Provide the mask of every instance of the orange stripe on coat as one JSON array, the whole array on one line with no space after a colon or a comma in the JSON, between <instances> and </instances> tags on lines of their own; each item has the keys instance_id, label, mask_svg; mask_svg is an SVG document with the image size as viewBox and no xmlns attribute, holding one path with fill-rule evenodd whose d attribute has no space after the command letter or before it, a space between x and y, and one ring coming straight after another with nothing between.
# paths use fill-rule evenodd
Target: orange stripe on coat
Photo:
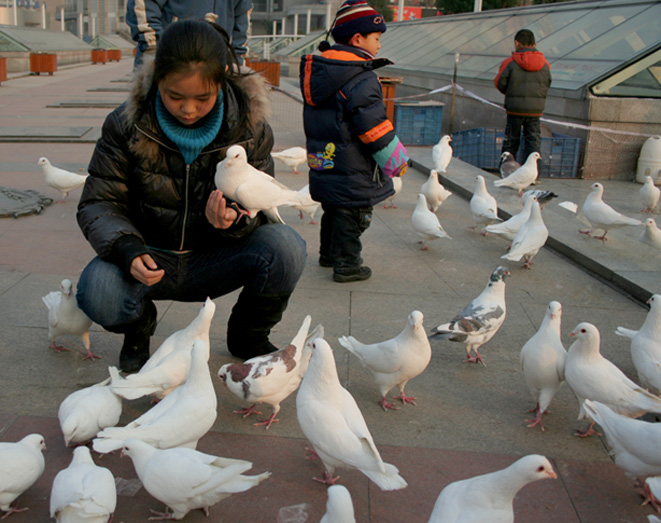
<instances>
[{"instance_id":1,"label":"orange stripe on coat","mask_svg":"<svg viewBox=\"0 0 661 523\"><path fill-rule=\"evenodd\" d=\"M304 92L306 103L311 106L315 105L312 100L311 92L310 87L311 74L312 62L312 55L307 55L305 58L306 61L304 69Z\"/></svg>"},{"instance_id":2,"label":"orange stripe on coat","mask_svg":"<svg viewBox=\"0 0 661 523\"><path fill-rule=\"evenodd\" d=\"M394 129L392 124L390 120L386 120L371 129L363 134L359 135L359 138L363 143L368 144L374 142L386 134Z\"/></svg>"}]
</instances>

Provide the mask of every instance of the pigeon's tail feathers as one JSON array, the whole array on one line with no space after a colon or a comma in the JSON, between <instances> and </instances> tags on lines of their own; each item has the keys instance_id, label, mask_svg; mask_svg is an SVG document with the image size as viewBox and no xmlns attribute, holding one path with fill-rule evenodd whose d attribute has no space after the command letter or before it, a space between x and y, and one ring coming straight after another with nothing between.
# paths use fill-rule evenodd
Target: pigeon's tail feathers
<instances>
[{"instance_id":1,"label":"pigeon's tail feathers","mask_svg":"<svg viewBox=\"0 0 661 523\"><path fill-rule=\"evenodd\" d=\"M444 324L432 329L429 339L444 340L462 342L466 340L467 334L463 332L449 329L449 324Z\"/></svg>"},{"instance_id":2,"label":"pigeon's tail feathers","mask_svg":"<svg viewBox=\"0 0 661 523\"><path fill-rule=\"evenodd\" d=\"M317 338L324 338L324 328L322 324L319 324L313 328L308 334L306 337L306 344L308 341L312 341Z\"/></svg>"},{"instance_id":3,"label":"pigeon's tail feathers","mask_svg":"<svg viewBox=\"0 0 661 523\"><path fill-rule=\"evenodd\" d=\"M625 328L619 325L615 331L616 335L632 339L637 335L638 331Z\"/></svg>"},{"instance_id":4,"label":"pigeon's tail feathers","mask_svg":"<svg viewBox=\"0 0 661 523\"><path fill-rule=\"evenodd\" d=\"M384 463L384 472L360 469L362 472L380 488L385 491L389 491L402 489L408 486L407 482L400 476L397 468L393 464Z\"/></svg>"},{"instance_id":5,"label":"pigeon's tail feathers","mask_svg":"<svg viewBox=\"0 0 661 523\"><path fill-rule=\"evenodd\" d=\"M265 472L258 475L247 475L239 474L230 480L225 482L219 486L219 491L228 493L228 494L244 492L257 485L272 475L270 472Z\"/></svg>"},{"instance_id":6,"label":"pigeon's tail feathers","mask_svg":"<svg viewBox=\"0 0 661 523\"><path fill-rule=\"evenodd\" d=\"M505 259L513 261L520 261L523 256L524 253L519 253L511 252L511 251L501 256L501 259Z\"/></svg>"},{"instance_id":7,"label":"pigeon's tail feathers","mask_svg":"<svg viewBox=\"0 0 661 523\"><path fill-rule=\"evenodd\" d=\"M98 437L93 440L92 445L93 449L97 452L101 454L109 453L120 449L124 446L125 440L110 438ZM100 434L104 431L102 431L98 434Z\"/></svg>"},{"instance_id":8,"label":"pigeon's tail feathers","mask_svg":"<svg viewBox=\"0 0 661 523\"><path fill-rule=\"evenodd\" d=\"M360 353L360 349L363 344L356 339L352 336L343 336L338 338L338 342L346 349L360 359L363 364L365 364L363 357Z\"/></svg>"},{"instance_id":9,"label":"pigeon's tail feathers","mask_svg":"<svg viewBox=\"0 0 661 523\"><path fill-rule=\"evenodd\" d=\"M506 177L502 179L498 179L494 180L494 186L498 187L510 185L509 184Z\"/></svg>"},{"instance_id":10,"label":"pigeon's tail feathers","mask_svg":"<svg viewBox=\"0 0 661 523\"><path fill-rule=\"evenodd\" d=\"M262 213L263 212L271 223L278 223L285 224L285 222L280 215L277 207L273 207L273 208L263 210Z\"/></svg>"},{"instance_id":11,"label":"pigeon's tail feathers","mask_svg":"<svg viewBox=\"0 0 661 523\"><path fill-rule=\"evenodd\" d=\"M42 297L42 300L49 310L59 304L61 300L61 291L52 291L46 295Z\"/></svg>"},{"instance_id":12,"label":"pigeon's tail feathers","mask_svg":"<svg viewBox=\"0 0 661 523\"><path fill-rule=\"evenodd\" d=\"M557 205L568 210L573 213L577 213L578 211L578 206L576 203L568 201L564 201L566 202L561 202Z\"/></svg>"},{"instance_id":13,"label":"pigeon's tail feathers","mask_svg":"<svg viewBox=\"0 0 661 523\"><path fill-rule=\"evenodd\" d=\"M130 375L126 378L121 377L117 368L112 365L109 369L111 380L110 387L113 393L128 400L133 400L162 391L161 387L152 385L142 384L139 381L141 377L140 373Z\"/></svg>"},{"instance_id":14,"label":"pigeon's tail feathers","mask_svg":"<svg viewBox=\"0 0 661 523\"><path fill-rule=\"evenodd\" d=\"M658 414L661 414L661 398L651 393L645 389L641 388L636 388L635 390L640 393L640 402L639 400L640 408L645 412L650 412Z\"/></svg>"}]
</instances>

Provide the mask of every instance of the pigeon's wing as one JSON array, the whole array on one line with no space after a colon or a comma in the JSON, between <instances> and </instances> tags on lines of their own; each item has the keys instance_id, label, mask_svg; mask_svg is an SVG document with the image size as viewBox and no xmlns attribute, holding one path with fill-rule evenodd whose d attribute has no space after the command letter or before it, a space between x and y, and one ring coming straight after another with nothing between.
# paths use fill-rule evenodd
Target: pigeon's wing
<instances>
[{"instance_id":1,"label":"pigeon's wing","mask_svg":"<svg viewBox=\"0 0 661 523\"><path fill-rule=\"evenodd\" d=\"M256 183L246 182L237 187L236 194L237 199L242 205L248 209L266 210L281 205L291 205L299 203L298 198L295 192L288 190L284 190L280 187L271 183Z\"/></svg>"}]
</instances>

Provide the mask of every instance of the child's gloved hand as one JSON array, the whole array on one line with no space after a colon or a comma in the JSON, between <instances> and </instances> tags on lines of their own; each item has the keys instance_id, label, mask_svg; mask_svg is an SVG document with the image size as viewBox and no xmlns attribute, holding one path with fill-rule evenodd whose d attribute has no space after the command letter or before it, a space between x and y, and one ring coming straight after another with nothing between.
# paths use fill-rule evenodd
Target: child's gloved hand
<instances>
[{"instance_id":1,"label":"child's gloved hand","mask_svg":"<svg viewBox=\"0 0 661 523\"><path fill-rule=\"evenodd\" d=\"M402 176L407 171L409 159L406 149L396 136L387 146L377 152L373 156L384 173L390 178Z\"/></svg>"}]
</instances>

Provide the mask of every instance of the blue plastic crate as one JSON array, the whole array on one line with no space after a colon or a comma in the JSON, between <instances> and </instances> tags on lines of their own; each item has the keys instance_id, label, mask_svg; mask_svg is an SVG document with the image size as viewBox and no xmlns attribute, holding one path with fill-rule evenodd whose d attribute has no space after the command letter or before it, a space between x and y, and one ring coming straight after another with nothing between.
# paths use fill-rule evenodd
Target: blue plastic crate
<instances>
[{"instance_id":1,"label":"blue plastic crate","mask_svg":"<svg viewBox=\"0 0 661 523\"><path fill-rule=\"evenodd\" d=\"M498 170L504 137L504 129L476 128L453 133L452 138L453 156L482 169ZM552 177L575 178L577 173L580 148L580 138L552 132L552 137L542 137L540 151L542 158L539 170L539 177ZM523 164L523 136L516 160Z\"/></svg>"},{"instance_id":2,"label":"blue plastic crate","mask_svg":"<svg viewBox=\"0 0 661 523\"><path fill-rule=\"evenodd\" d=\"M434 145L440 141L442 125L443 103L434 101L422 101L418 102L395 102L395 131L401 141L406 145Z\"/></svg>"}]
</instances>

